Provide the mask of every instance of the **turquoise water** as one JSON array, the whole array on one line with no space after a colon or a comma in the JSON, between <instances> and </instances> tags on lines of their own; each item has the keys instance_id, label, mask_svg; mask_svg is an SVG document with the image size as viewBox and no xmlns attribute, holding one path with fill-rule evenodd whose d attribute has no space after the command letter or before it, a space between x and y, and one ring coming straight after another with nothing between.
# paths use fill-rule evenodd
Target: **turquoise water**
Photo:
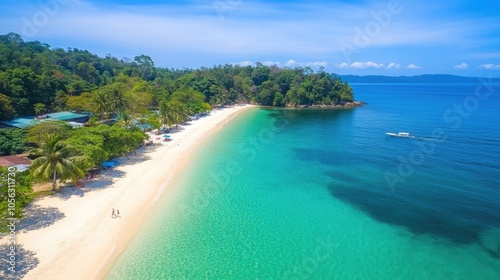
<instances>
[{"instance_id":1,"label":"turquoise water","mask_svg":"<svg viewBox=\"0 0 500 280\"><path fill-rule=\"evenodd\" d=\"M151 217L109 273L105 279L500 279L500 102L500 85L478 88L474 85L379 84L375 85L353 84L356 98L368 102L366 106L352 110L286 110L261 108L247 111L230 123L219 133L208 140L187 169L175 183L181 185L183 191L162 198ZM413 133L418 139L388 138L384 133L406 131Z\"/></svg>"}]
</instances>

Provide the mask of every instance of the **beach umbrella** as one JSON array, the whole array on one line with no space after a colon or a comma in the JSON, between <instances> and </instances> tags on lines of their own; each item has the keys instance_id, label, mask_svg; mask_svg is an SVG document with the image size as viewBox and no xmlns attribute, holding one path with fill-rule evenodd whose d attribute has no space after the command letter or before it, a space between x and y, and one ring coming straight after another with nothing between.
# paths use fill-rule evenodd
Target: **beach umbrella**
<instances>
[{"instance_id":1,"label":"beach umbrella","mask_svg":"<svg viewBox=\"0 0 500 280\"><path fill-rule=\"evenodd\" d=\"M171 136L167 134L164 134L163 137L166 138L170 138Z\"/></svg>"}]
</instances>

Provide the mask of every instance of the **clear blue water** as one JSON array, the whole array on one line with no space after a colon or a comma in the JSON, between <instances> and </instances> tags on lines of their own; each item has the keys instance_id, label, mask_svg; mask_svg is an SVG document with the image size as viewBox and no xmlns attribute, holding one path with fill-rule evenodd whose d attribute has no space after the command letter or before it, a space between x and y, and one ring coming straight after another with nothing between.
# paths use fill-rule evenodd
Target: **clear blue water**
<instances>
[{"instance_id":1,"label":"clear blue water","mask_svg":"<svg viewBox=\"0 0 500 280\"><path fill-rule=\"evenodd\" d=\"M163 197L151 217L109 273L105 279L500 279L500 85L483 86L479 83L466 85L430 84L352 84L357 99L367 102L365 106L351 110L289 110L260 108L245 112L206 142L189 167L176 182L184 191ZM384 132L411 132L417 139L389 138Z\"/></svg>"}]
</instances>

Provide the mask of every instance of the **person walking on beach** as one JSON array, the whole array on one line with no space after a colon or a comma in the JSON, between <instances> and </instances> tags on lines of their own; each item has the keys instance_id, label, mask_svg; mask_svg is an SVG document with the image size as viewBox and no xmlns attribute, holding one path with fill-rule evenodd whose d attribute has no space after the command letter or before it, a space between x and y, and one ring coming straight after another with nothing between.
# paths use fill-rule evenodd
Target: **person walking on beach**
<instances>
[{"instance_id":1,"label":"person walking on beach","mask_svg":"<svg viewBox=\"0 0 500 280\"><path fill-rule=\"evenodd\" d=\"M120 211L117 209L116 215L117 214L116 216L120 218L121 218L120 215Z\"/></svg>"},{"instance_id":2,"label":"person walking on beach","mask_svg":"<svg viewBox=\"0 0 500 280\"><path fill-rule=\"evenodd\" d=\"M116 218L117 217L115 213L115 209L113 207L112 212L112 218Z\"/></svg>"}]
</instances>

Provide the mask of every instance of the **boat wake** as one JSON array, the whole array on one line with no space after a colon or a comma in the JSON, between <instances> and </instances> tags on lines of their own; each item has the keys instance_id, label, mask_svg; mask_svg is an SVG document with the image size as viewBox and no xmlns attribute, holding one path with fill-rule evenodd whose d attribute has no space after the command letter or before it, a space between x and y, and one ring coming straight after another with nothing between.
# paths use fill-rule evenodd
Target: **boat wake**
<instances>
[{"instance_id":1,"label":"boat wake","mask_svg":"<svg viewBox=\"0 0 500 280\"><path fill-rule=\"evenodd\" d=\"M418 138L414 138L418 140L431 141L438 141L439 139L432 138L426 137L416 137Z\"/></svg>"}]
</instances>

